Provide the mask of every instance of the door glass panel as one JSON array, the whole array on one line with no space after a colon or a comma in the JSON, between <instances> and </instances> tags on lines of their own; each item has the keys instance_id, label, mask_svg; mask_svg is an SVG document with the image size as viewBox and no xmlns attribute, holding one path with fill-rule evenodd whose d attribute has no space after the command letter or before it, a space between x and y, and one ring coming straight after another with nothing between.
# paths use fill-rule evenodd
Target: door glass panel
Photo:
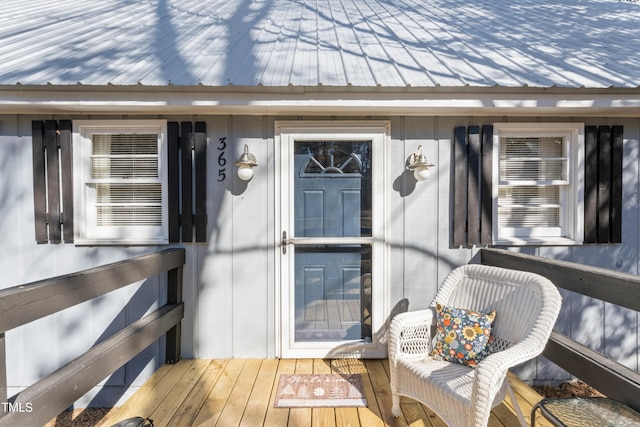
<instances>
[{"instance_id":1,"label":"door glass panel","mask_svg":"<svg viewBox=\"0 0 640 427\"><path fill-rule=\"evenodd\" d=\"M355 340L371 340L372 281L371 276L371 247L367 245L296 245L295 250L295 342Z\"/></svg>"},{"instance_id":2,"label":"door glass panel","mask_svg":"<svg viewBox=\"0 0 640 427\"><path fill-rule=\"evenodd\" d=\"M371 185L371 141L296 141L294 150L295 222L295 237L371 237L372 190Z\"/></svg>"},{"instance_id":3,"label":"door glass panel","mask_svg":"<svg viewBox=\"0 0 640 427\"><path fill-rule=\"evenodd\" d=\"M296 141L294 147L294 238L308 238L305 243L294 243L295 284L294 309L294 333L296 342L312 342L352 340L371 341L371 244L343 244L341 238L371 237L372 188L371 141L324 141ZM333 244L317 244L312 241L314 237L331 238Z\"/></svg>"}]
</instances>

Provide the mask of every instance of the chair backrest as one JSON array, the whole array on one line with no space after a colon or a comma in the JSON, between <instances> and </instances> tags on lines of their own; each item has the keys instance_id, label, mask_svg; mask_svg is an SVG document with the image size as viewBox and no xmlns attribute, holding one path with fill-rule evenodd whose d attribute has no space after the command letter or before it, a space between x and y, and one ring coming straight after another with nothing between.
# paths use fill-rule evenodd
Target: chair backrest
<instances>
[{"instance_id":1,"label":"chair backrest","mask_svg":"<svg viewBox=\"0 0 640 427\"><path fill-rule=\"evenodd\" d=\"M434 300L446 305L487 313L496 310L496 317L493 327L493 351L500 351L522 340L529 335L534 327L542 325L545 335L550 334L560 309L561 298L557 289L548 279L533 273L481 265L469 264L453 270L444 280Z\"/></svg>"}]
</instances>

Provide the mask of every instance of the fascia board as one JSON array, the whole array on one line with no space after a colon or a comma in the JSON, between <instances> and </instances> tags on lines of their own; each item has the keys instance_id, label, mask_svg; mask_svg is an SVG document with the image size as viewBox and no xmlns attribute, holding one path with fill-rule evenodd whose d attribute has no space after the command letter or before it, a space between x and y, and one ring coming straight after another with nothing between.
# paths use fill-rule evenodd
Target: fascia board
<instances>
[{"instance_id":1,"label":"fascia board","mask_svg":"<svg viewBox=\"0 0 640 427\"><path fill-rule=\"evenodd\" d=\"M521 115L598 116L624 116L637 117L640 110L640 92L633 90L628 93L617 91L606 93L554 92L550 93L536 92L512 93L501 91L472 92L410 91L304 91L286 90L282 92L263 91L259 92L241 91L151 91L95 90L81 91L0 89L0 113L53 113L80 114L107 113L130 114L261 114L356 115L472 115Z\"/></svg>"}]
</instances>

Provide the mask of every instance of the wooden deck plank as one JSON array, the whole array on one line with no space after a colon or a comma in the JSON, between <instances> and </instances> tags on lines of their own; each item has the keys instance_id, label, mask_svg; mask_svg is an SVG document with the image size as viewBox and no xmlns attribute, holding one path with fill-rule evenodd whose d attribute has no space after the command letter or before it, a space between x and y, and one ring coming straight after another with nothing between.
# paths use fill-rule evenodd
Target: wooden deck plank
<instances>
[{"instance_id":1,"label":"wooden deck plank","mask_svg":"<svg viewBox=\"0 0 640 427\"><path fill-rule=\"evenodd\" d=\"M227 360L207 360L207 367L197 384L193 387L191 391L168 424L172 427L190 427L193 423L198 413L208 397L212 389L222 373L227 363Z\"/></svg>"},{"instance_id":2,"label":"wooden deck plank","mask_svg":"<svg viewBox=\"0 0 640 427\"><path fill-rule=\"evenodd\" d=\"M171 425L170 421L191 391L195 385L199 382L200 378L209 364L207 360L199 359L195 359L189 368L169 392L166 398L162 400L149 417L154 420L154 427L163 427Z\"/></svg>"},{"instance_id":3,"label":"wooden deck plank","mask_svg":"<svg viewBox=\"0 0 640 427\"><path fill-rule=\"evenodd\" d=\"M335 408L335 417L337 426L355 426L360 425L369 426L360 420L357 408ZM350 367L351 362L355 359L342 359L341 362L339 372L334 372L340 374L346 374L353 373Z\"/></svg>"},{"instance_id":4,"label":"wooden deck plank","mask_svg":"<svg viewBox=\"0 0 640 427\"><path fill-rule=\"evenodd\" d=\"M503 402L495 408L492 411L489 422L489 427L504 427L515 426L519 425L518 417L514 410L512 406L508 406ZM526 412L523 407L523 413L525 416L527 421L529 422Z\"/></svg>"},{"instance_id":5,"label":"wooden deck plank","mask_svg":"<svg viewBox=\"0 0 640 427\"><path fill-rule=\"evenodd\" d=\"M522 398L522 402L529 406L529 409L543 398L536 392L524 382L511 372L508 372L508 379L514 392Z\"/></svg>"},{"instance_id":6,"label":"wooden deck plank","mask_svg":"<svg viewBox=\"0 0 640 427\"><path fill-rule=\"evenodd\" d=\"M381 427L384 425L381 414L372 384L366 367L364 361L357 359L342 359L339 364L344 371L355 374L360 374L362 379L365 396L367 400L367 407L361 408L357 408L358 415L362 426Z\"/></svg>"},{"instance_id":7,"label":"wooden deck plank","mask_svg":"<svg viewBox=\"0 0 640 427\"><path fill-rule=\"evenodd\" d=\"M225 406L227 401L244 365L245 361L240 359L230 359L224 369L222 374L209 395L194 421L194 426L208 426L215 425L219 418Z\"/></svg>"},{"instance_id":8,"label":"wooden deck plank","mask_svg":"<svg viewBox=\"0 0 640 427\"><path fill-rule=\"evenodd\" d=\"M335 420L336 426L340 427L344 427L357 426L361 425L358 415L357 408L347 407L349 408L335 408Z\"/></svg>"},{"instance_id":9,"label":"wooden deck plank","mask_svg":"<svg viewBox=\"0 0 640 427\"><path fill-rule=\"evenodd\" d=\"M262 361L256 380L250 395L248 403L245 410L245 414L242 418L238 426L245 427L252 427L264 425L266 415L271 399L273 386L276 381L276 376L278 369L278 359L267 359Z\"/></svg>"},{"instance_id":10,"label":"wooden deck plank","mask_svg":"<svg viewBox=\"0 0 640 427\"><path fill-rule=\"evenodd\" d=\"M323 374L328 374L333 373L331 366L331 360L329 359L313 359L313 371L314 373Z\"/></svg>"},{"instance_id":11,"label":"wooden deck plank","mask_svg":"<svg viewBox=\"0 0 640 427\"><path fill-rule=\"evenodd\" d=\"M417 426L436 427L447 427L447 425L433 410L422 404L412 399L405 397L401 397L400 406L407 423L411 427ZM381 363L386 373L390 378L390 369L388 359L381 360Z\"/></svg>"},{"instance_id":12,"label":"wooden deck plank","mask_svg":"<svg viewBox=\"0 0 640 427\"><path fill-rule=\"evenodd\" d=\"M177 363L172 365L162 365L124 405L117 409L103 424L107 426L114 424L125 419L137 416L145 417L149 417L154 410L158 406L184 374L191 366L194 360L181 360Z\"/></svg>"},{"instance_id":13,"label":"wooden deck plank","mask_svg":"<svg viewBox=\"0 0 640 427\"><path fill-rule=\"evenodd\" d=\"M250 359L245 361L243 368L239 375L239 377L233 387L222 412L216 425L223 427L234 427L239 426L244 413L257 378L262 360Z\"/></svg>"},{"instance_id":14,"label":"wooden deck plank","mask_svg":"<svg viewBox=\"0 0 640 427\"><path fill-rule=\"evenodd\" d=\"M312 427L336 427L336 415L333 408L312 408ZM330 363L322 359L313 359L313 373L320 374L331 374L332 372Z\"/></svg>"},{"instance_id":15,"label":"wooden deck plank","mask_svg":"<svg viewBox=\"0 0 640 427\"><path fill-rule=\"evenodd\" d=\"M335 408L335 413L336 425L341 427L356 426L361 424L359 417L357 408L353 407L346 407L342 408Z\"/></svg>"},{"instance_id":16,"label":"wooden deck plank","mask_svg":"<svg viewBox=\"0 0 640 427\"><path fill-rule=\"evenodd\" d=\"M280 374L290 374L295 373L296 361L292 359L284 359L279 361L278 368L271 392L271 396L267 410L264 426L283 426L287 425L289 416L289 408L275 408L274 406L279 380Z\"/></svg>"},{"instance_id":17,"label":"wooden deck plank","mask_svg":"<svg viewBox=\"0 0 640 427\"><path fill-rule=\"evenodd\" d=\"M411 427L448 427L433 411L428 410L425 406L415 401L410 401L405 403L401 403L401 408L408 425Z\"/></svg>"},{"instance_id":18,"label":"wooden deck plank","mask_svg":"<svg viewBox=\"0 0 640 427\"><path fill-rule=\"evenodd\" d=\"M369 374L377 402L381 412L381 417L385 425L402 426L408 425L407 421L402 413L399 417L394 417L391 412L391 398L390 381L382 361L378 360L366 360L365 365Z\"/></svg>"},{"instance_id":19,"label":"wooden deck plank","mask_svg":"<svg viewBox=\"0 0 640 427\"><path fill-rule=\"evenodd\" d=\"M231 359L227 360L183 360L174 365L163 365L129 400L123 407L116 409L111 417L103 421L102 426L109 426L121 420L135 416L152 416L156 426L169 426L173 427L196 426L254 427L263 426L330 427L342 426L359 427L403 426L418 427L446 427L445 423L427 407L411 399L405 398L401 400L402 415L396 418L391 415L391 401L388 360L323 359L277 359L251 360ZM280 374L289 373L331 373L341 374L356 373L361 374L368 404L367 408L273 408ZM525 418L529 422L531 407L542 397L510 372L509 379ZM492 411L488 427L510 427L519 424L510 399L506 400ZM535 423L543 427L551 427L547 421L538 416Z\"/></svg>"},{"instance_id":20,"label":"wooden deck plank","mask_svg":"<svg viewBox=\"0 0 640 427\"><path fill-rule=\"evenodd\" d=\"M326 303L328 326L329 329L341 329L342 325L341 324L339 302L338 300L331 299L326 301Z\"/></svg>"},{"instance_id":21,"label":"wooden deck plank","mask_svg":"<svg viewBox=\"0 0 640 427\"><path fill-rule=\"evenodd\" d=\"M288 426L293 427L306 426L311 425L312 415L311 408L291 408L289 414ZM298 359L296 363L295 374L309 374L313 373L313 359Z\"/></svg>"},{"instance_id":22,"label":"wooden deck plank","mask_svg":"<svg viewBox=\"0 0 640 427\"><path fill-rule=\"evenodd\" d=\"M530 416L532 407L543 398L524 382L511 372L508 372L508 379L515 394L526 421L530 424L531 423ZM539 410L536 415L536 426L545 427L550 427L553 425L547 420L541 416ZM504 405L516 414L510 399L505 399Z\"/></svg>"}]
</instances>

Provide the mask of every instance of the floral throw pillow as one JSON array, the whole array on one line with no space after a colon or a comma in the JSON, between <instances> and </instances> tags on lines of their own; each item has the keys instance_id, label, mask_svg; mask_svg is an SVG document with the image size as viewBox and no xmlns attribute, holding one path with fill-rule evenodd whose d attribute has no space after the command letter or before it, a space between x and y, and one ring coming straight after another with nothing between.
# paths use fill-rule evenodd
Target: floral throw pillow
<instances>
[{"instance_id":1,"label":"floral throw pillow","mask_svg":"<svg viewBox=\"0 0 640 427\"><path fill-rule=\"evenodd\" d=\"M436 334L431 355L435 359L453 362L475 367L479 361L490 354L489 345L492 338L492 324L496 315L495 310L487 314L483 314L473 311L451 307L436 303Z\"/></svg>"}]
</instances>

